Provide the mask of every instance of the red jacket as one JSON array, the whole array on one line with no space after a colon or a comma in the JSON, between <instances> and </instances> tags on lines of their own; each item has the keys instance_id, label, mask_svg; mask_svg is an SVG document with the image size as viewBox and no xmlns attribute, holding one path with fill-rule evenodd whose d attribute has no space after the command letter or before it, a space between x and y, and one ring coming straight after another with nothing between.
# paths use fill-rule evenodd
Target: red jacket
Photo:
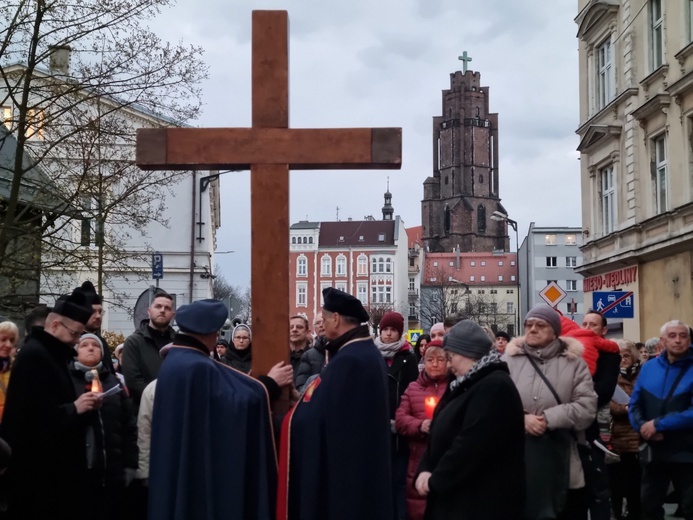
<instances>
[{"instance_id":1,"label":"red jacket","mask_svg":"<svg viewBox=\"0 0 693 520\"><path fill-rule=\"evenodd\" d=\"M417 380L410 384L404 394L395 415L395 425L398 433L406 437L409 443L409 461L407 471L406 499L408 520L421 520L424 516L426 505L426 498L419 495L413 485L413 479L426 447L428 436L419 430L424 420L429 418L426 413L424 401L428 396L435 396L439 402L446 389L448 381L447 374L433 381L424 370L420 374Z\"/></svg>"},{"instance_id":2,"label":"red jacket","mask_svg":"<svg viewBox=\"0 0 693 520\"><path fill-rule=\"evenodd\" d=\"M595 376L597 361L599 357L599 352L619 353L620 351L617 343L597 335L592 331L588 329L583 329L575 322L561 315L561 336L565 336L574 338L580 341L584 345L583 359L587 364L591 375Z\"/></svg>"}]
</instances>

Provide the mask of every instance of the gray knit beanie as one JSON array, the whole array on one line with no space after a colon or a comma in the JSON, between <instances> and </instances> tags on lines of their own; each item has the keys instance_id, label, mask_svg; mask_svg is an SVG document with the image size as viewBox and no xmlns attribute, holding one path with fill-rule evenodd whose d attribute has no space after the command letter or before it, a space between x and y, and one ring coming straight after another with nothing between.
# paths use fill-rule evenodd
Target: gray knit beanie
<instances>
[{"instance_id":1,"label":"gray knit beanie","mask_svg":"<svg viewBox=\"0 0 693 520\"><path fill-rule=\"evenodd\" d=\"M525 317L525 321L531 318L541 319L547 322L553 329L557 338L561 333L561 323L559 314L555 309L544 303L540 303L531 308Z\"/></svg>"},{"instance_id":2,"label":"gray knit beanie","mask_svg":"<svg viewBox=\"0 0 693 520\"><path fill-rule=\"evenodd\" d=\"M463 320L452 327L444 337L443 342L444 350L462 355L469 358L477 360L480 359L489 353L492 346L492 341L482 327L473 321L469 320Z\"/></svg>"}]
</instances>

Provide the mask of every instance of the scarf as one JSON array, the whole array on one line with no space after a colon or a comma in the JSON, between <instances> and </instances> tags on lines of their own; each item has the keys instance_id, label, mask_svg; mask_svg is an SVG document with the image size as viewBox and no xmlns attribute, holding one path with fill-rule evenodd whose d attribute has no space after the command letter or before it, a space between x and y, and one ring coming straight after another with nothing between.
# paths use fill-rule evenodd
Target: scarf
<instances>
[{"instance_id":1,"label":"scarf","mask_svg":"<svg viewBox=\"0 0 693 520\"><path fill-rule=\"evenodd\" d=\"M483 368L492 364L501 363L501 354L493 349L486 355L474 363L468 372L465 374L456 378L450 385L450 390L452 391L465 381L469 379L471 376L479 371Z\"/></svg>"},{"instance_id":2,"label":"scarf","mask_svg":"<svg viewBox=\"0 0 693 520\"><path fill-rule=\"evenodd\" d=\"M620 374L626 378L629 379L635 374L637 373L640 368L640 361L636 361L634 364L627 368L620 367Z\"/></svg>"},{"instance_id":3,"label":"scarf","mask_svg":"<svg viewBox=\"0 0 693 520\"><path fill-rule=\"evenodd\" d=\"M11 366L11 358L9 357L3 357L5 358L0 358L0 373L4 373L9 371Z\"/></svg>"},{"instance_id":4,"label":"scarf","mask_svg":"<svg viewBox=\"0 0 693 520\"><path fill-rule=\"evenodd\" d=\"M533 357L538 360L544 360L551 359L563 353L565 349L564 345L557 337L547 345L539 348L527 346L525 343L522 348L524 354Z\"/></svg>"},{"instance_id":5,"label":"scarf","mask_svg":"<svg viewBox=\"0 0 693 520\"><path fill-rule=\"evenodd\" d=\"M74 363L75 368L85 373L88 372L92 370L96 370L100 372L103 366L103 362L100 362L95 366L90 367L83 364L75 360Z\"/></svg>"},{"instance_id":6,"label":"scarf","mask_svg":"<svg viewBox=\"0 0 693 520\"><path fill-rule=\"evenodd\" d=\"M375 338L374 342L376 346L379 350L384 358L387 359L393 358L402 348L406 340L403 335L398 341L391 343L384 343L379 337Z\"/></svg>"}]
</instances>

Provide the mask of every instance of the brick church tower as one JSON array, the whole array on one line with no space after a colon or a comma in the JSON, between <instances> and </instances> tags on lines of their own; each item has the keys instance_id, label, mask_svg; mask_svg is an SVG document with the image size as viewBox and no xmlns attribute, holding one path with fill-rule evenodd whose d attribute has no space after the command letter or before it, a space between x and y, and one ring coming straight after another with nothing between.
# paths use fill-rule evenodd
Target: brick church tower
<instances>
[{"instance_id":1,"label":"brick church tower","mask_svg":"<svg viewBox=\"0 0 693 520\"><path fill-rule=\"evenodd\" d=\"M480 73L472 71L458 71L450 75L451 83L450 89L442 92L442 116L433 117L433 175L424 181L424 197L422 203L422 237L430 252L450 252L458 246L462 252L491 252L495 250L509 251L509 239L506 221L495 221L490 218L494 211L506 212L500 203L498 167L498 114L489 114L489 88L481 86Z\"/></svg>"}]
</instances>

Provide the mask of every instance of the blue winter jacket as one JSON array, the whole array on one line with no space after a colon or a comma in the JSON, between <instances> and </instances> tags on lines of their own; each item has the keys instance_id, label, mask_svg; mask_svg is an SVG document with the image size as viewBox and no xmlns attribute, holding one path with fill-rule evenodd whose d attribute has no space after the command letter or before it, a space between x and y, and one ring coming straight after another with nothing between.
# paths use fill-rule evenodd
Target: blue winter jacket
<instances>
[{"instance_id":1,"label":"blue winter jacket","mask_svg":"<svg viewBox=\"0 0 693 520\"><path fill-rule=\"evenodd\" d=\"M693 463L693 347L686 357L674 363L670 363L665 352L646 363L642 368L630 400L629 409L629 419L634 429L639 432L642 425L653 419L657 432L663 433L664 439L660 441L653 441L649 443L652 449L652 460L660 462ZM678 383L670 400L666 401L673 384L682 370L687 371Z\"/></svg>"}]
</instances>

